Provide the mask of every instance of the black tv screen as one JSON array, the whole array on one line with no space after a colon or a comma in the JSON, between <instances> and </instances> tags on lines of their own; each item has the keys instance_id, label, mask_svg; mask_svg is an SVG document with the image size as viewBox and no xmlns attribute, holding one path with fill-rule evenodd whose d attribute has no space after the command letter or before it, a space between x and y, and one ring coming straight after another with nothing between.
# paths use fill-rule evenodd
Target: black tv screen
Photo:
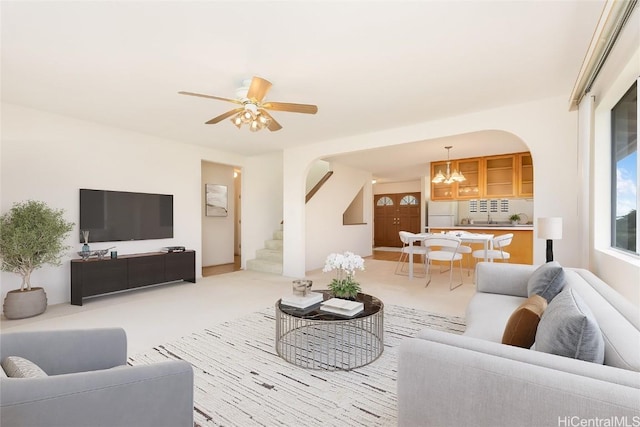
<instances>
[{"instance_id":1,"label":"black tv screen","mask_svg":"<svg viewBox=\"0 0 640 427\"><path fill-rule=\"evenodd\" d=\"M89 243L94 242L125 241L169 238L173 237L173 195L112 191L85 189L80 189L80 231L89 230ZM80 233L80 243L83 243L82 233Z\"/></svg>"}]
</instances>

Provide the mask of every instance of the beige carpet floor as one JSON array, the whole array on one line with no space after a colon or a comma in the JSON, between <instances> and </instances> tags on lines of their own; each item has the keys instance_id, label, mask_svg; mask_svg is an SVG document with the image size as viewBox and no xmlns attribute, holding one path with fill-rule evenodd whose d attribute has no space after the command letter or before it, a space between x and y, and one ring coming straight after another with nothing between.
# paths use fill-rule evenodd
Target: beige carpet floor
<instances>
[{"instance_id":1,"label":"beige carpet floor","mask_svg":"<svg viewBox=\"0 0 640 427\"><path fill-rule=\"evenodd\" d=\"M89 299L81 307L73 306L68 303L51 305L44 314L30 319L11 320L1 319L1 332L35 330L106 327L123 327L127 332L130 354L135 354L162 343L173 340L199 329L241 317L275 303L280 297L291 292L291 282L293 278L249 271L237 271L199 279L196 284L183 282L153 287ZM475 291L473 276L464 275L464 285L452 291L449 290L449 273L435 274L430 285L425 288L426 279L422 278L407 279L409 277L393 274L397 263L369 258L365 262L365 270L356 276L365 293L376 295L386 304L408 307L447 315L464 316L465 307ZM313 289L324 289L332 278L331 273L324 273L320 269L307 272L306 279L314 280ZM453 277L459 276L457 268Z\"/></svg>"}]
</instances>

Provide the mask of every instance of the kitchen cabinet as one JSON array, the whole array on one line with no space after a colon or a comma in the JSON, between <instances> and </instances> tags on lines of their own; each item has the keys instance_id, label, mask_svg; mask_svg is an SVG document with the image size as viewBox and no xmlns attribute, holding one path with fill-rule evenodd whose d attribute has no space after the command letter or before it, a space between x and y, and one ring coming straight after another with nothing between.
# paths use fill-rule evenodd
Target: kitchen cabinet
<instances>
[{"instance_id":1,"label":"kitchen cabinet","mask_svg":"<svg viewBox=\"0 0 640 427\"><path fill-rule=\"evenodd\" d=\"M533 168L532 157L530 153L518 153L518 177L517 181L518 185L518 197L533 197Z\"/></svg>"},{"instance_id":2,"label":"kitchen cabinet","mask_svg":"<svg viewBox=\"0 0 640 427\"><path fill-rule=\"evenodd\" d=\"M482 158L470 158L468 159L462 159L457 161L457 170L459 171L465 176L466 180L462 182L455 184L457 199L462 200L483 198L483 187L482 183L484 178L484 171L483 169L484 163Z\"/></svg>"},{"instance_id":3,"label":"kitchen cabinet","mask_svg":"<svg viewBox=\"0 0 640 427\"><path fill-rule=\"evenodd\" d=\"M437 201L450 200L455 200L455 192L457 188L456 184L450 184L440 183L438 184L431 182L431 200ZM447 161L443 161L439 162L431 162L431 181L435 176L440 171L444 174L446 174L447 168ZM452 161L450 166L452 172L456 167L456 162Z\"/></svg>"},{"instance_id":4,"label":"kitchen cabinet","mask_svg":"<svg viewBox=\"0 0 640 427\"><path fill-rule=\"evenodd\" d=\"M450 164L450 171L458 170L465 176L466 180L462 182L449 184L442 183L436 184L431 181L431 200L436 201L466 200L475 199L490 199L524 197L533 197L533 166L531 154L527 152L502 155L452 160ZM446 161L431 162L431 180L440 170L445 175L447 169Z\"/></svg>"},{"instance_id":5,"label":"kitchen cabinet","mask_svg":"<svg viewBox=\"0 0 640 427\"><path fill-rule=\"evenodd\" d=\"M516 196L516 162L515 164L516 155L507 155L487 157L485 160L485 178L484 197L489 198L507 198Z\"/></svg>"},{"instance_id":6,"label":"kitchen cabinet","mask_svg":"<svg viewBox=\"0 0 640 427\"><path fill-rule=\"evenodd\" d=\"M466 180L462 182L449 184L442 183L436 184L431 182L431 200L438 201L476 199L482 197L483 191L482 179L484 175L482 158L470 158L468 159L462 159L450 162L450 173L456 170L460 172L465 176ZM431 165L431 180L440 171L446 175L447 169L446 161L434 162Z\"/></svg>"}]
</instances>

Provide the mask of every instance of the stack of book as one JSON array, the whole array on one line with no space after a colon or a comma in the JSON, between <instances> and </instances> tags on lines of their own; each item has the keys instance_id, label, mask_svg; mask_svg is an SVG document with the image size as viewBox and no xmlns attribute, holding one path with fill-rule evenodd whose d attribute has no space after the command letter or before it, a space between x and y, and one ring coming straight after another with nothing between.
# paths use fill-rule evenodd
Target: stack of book
<instances>
[{"instance_id":1,"label":"stack of book","mask_svg":"<svg viewBox=\"0 0 640 427\"><path fill-rule=\"evenodd\" d=\"M281 297L281 304L284 305L302 309L309 307L318 303L323 300L323 294L315 292L310 292L305 296L289 295Z\"/></svg>"},{"instance_id":2,"label":"stack of book","mask_svg":"<svg viewBox=\"0 0 640 427\"><path fill-rule=\"evenodd\" d=\"M345 300L344 299L332 298L322 303L320 309L323 311L332 313L347 317L351 317L356 315L364 310L364 304L361 302Z\"/></svg>"}]
</instances>

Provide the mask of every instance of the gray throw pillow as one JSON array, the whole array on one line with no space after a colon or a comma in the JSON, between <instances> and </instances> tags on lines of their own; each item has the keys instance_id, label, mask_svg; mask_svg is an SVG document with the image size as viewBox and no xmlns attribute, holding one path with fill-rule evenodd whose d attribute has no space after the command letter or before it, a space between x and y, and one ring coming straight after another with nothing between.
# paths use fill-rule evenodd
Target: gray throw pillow
<instances>
[{"instance_id":1,"label":"gray throw pillow","mask_svg":"<svg viewBox=\"0 0 640 427\"><path fill-rule=\"evenodd\" d=\"M539 322L535 340L535 350L601 364L604 362L604 339L595 318L587 305L573 289L567 288L555 297L544 312Z\"/></svg>"},{"instance_id":2,"label":"gray throw pillow","mask_svg":"<svg viewBox=\"0 0 640 427\"><path fill-rule=\"evenodd\" d=\"M556 261L552 261L541 266L535 270L528 280L527 287L528 295L529 297L535 294L539 295L544 298L550 303L554 297L560 293L565 286L565 275L562 266Z\"/></svg>"},{"instance_id":3,"label":"gray throw pillow","mask_svg":"<svg viewBox=\"0 0 640 427\"><path fill-rule=\"evenodd\" d=\"M1 364L2 367L8 377L17 378L34 378L47 377L47 375L39 366L25 358L14 356L9 356L4 359Z\"/></svg>"}]
</instances>

